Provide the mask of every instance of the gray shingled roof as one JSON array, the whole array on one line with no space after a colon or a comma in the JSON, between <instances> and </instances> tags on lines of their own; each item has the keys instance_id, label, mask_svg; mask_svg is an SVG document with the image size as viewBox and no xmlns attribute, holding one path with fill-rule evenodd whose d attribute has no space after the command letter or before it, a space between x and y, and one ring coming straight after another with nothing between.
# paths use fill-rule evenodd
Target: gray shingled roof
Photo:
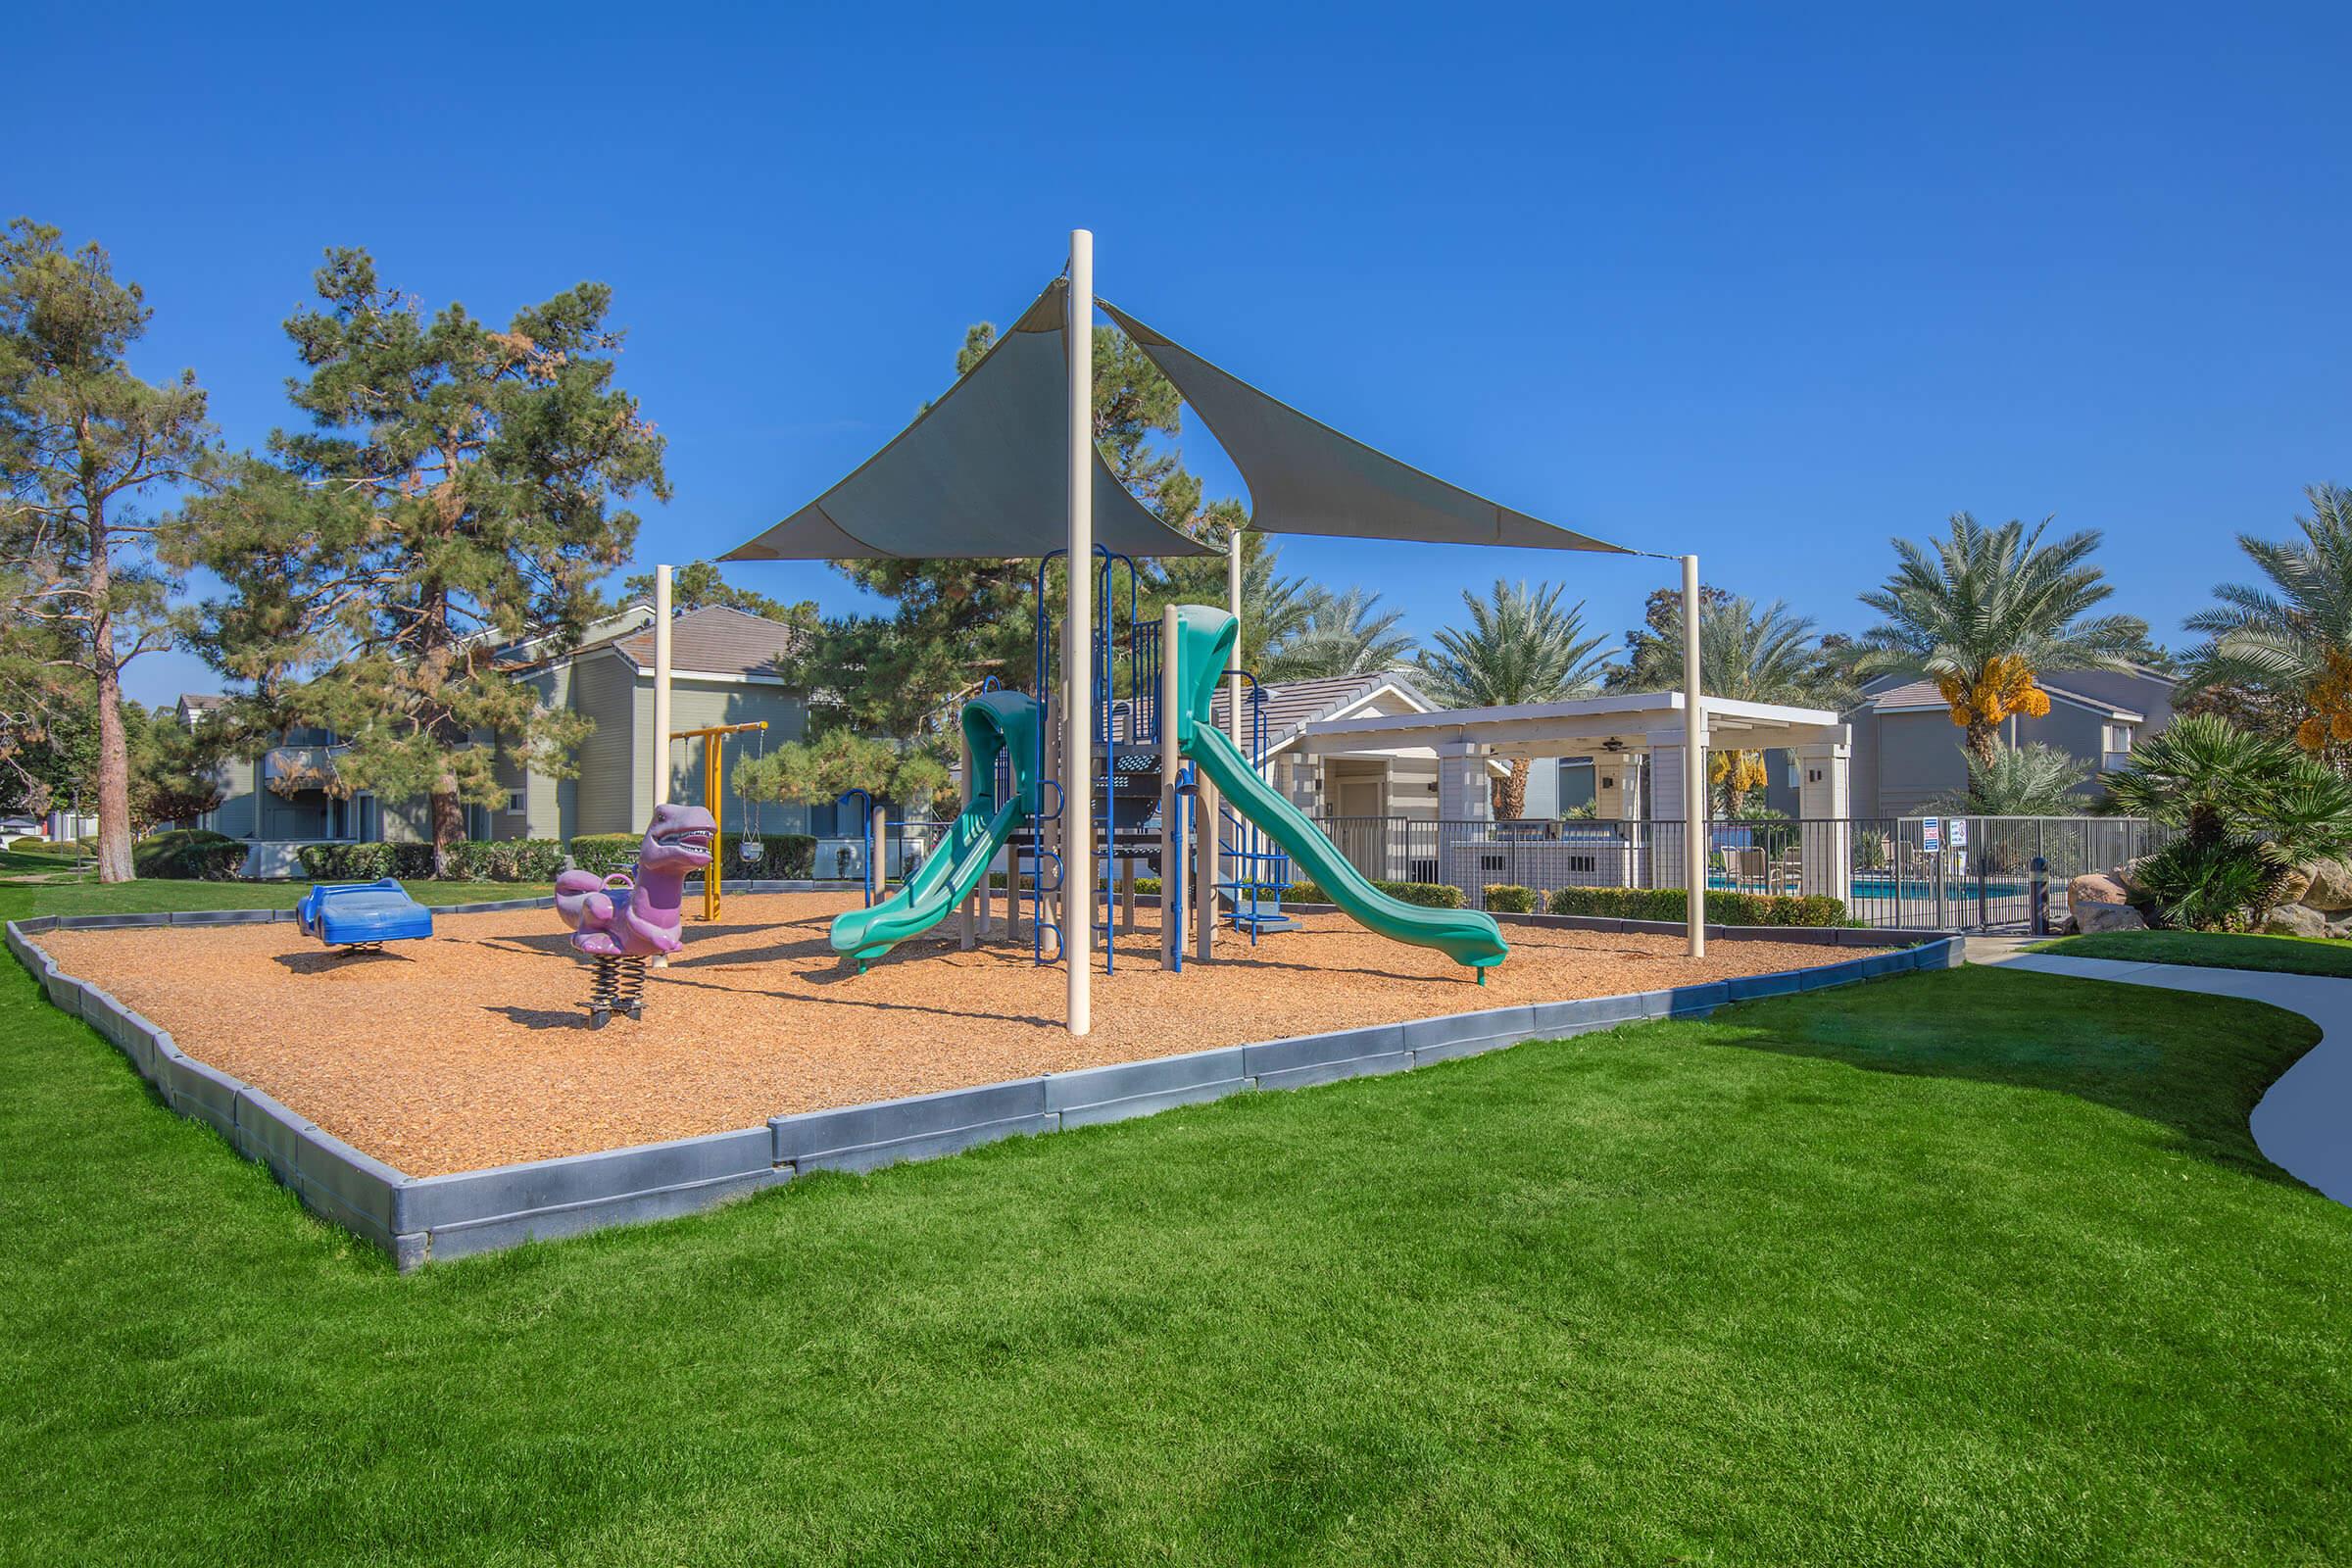
<instances>
[{"instance_id":1,"label":"gray shingled roof","mask_svg":"<svg viewBox=\"0 0 2352 1568\"><path fill-rule=\"evenodd\" d=\"M223 696L216 694L183 694L178 699L179 704L191 710L216 710L223 706L226 700Z\"/></svg>"},{"instance_id":2,"label":"gray shingled roof","mask_svg":"<svg viewBox=\"0 0 2352 1568\"><path fill-rule=\"evenodd\" d=\"M793 648L797 633L785 624L727 607L708 607L673 617L671 630L672 660L674 669L728 674L776 674L775 661ZM652 670L655 661L654 632L651 626L617 639L611 644L641 669Z\"/></svg>"},{"instance_id":3,"label":"gray shingled roof","mask_svg":"<svg viewBox=\"0 0 2352 1568\"><path fill-rule=\"evenodd\" d=\"M1933 680L1916 680L1869 695L1863 705L1879 711L1946 706L1936 684ZM2037 678L2036 684L2047 694L2104 713L2113 718L2136 721L2144 718L2144 714L2100 698L2069 689L2045 679Z\"/></svg>"},{"instance_id":4,"label":"gray shingled roof","mask_svg":"<svg viewBox=\"0 0 2352 1568\"><path fill-rule=\"evenodd\" d=\"M1386 684L1410 692L1424 708L1431 706L1414 689L1403 672L1393 671L1372 675L1333 677L1270 683L1265 686L1266 749L1272 753L1296 738L1307 723L1334 715ZM1213 707L1214 727L1229 733L1227 686L1220 684ZM1245 683L1245 720L1250 717L1250 699Z\"/></svg>"}]
</instances>

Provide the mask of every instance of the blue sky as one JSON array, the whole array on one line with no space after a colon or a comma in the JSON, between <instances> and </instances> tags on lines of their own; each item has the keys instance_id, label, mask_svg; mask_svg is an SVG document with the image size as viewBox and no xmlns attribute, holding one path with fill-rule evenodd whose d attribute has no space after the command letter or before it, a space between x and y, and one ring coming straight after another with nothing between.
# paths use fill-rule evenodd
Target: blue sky
<instances>
[{"instance_id":1,"label":"blue sky","mask_svg":"<svg viewBox=\"0 0 2352 1568\"><path fill-rule=\"evenodd\" d=\"M9 28L18 70L0 203L107 244L157 311L141 369L196 368L228 439L251 444L286 418L284 319L327 244L365 244L400 287L496 318L583 277L612 282L629 340L620 374L667 435L676 501L649 511L640 560L716 554L852 468L946 384L965 325L1011 317L1059 267L1068 227L1096 230L1099 291L1283 398L1403 459L1541 515L1644 548L1700 552L1708 579L1857 630L1892 534L1927 535L1954 509L2103 529L2118 602L2170 641L2215 581L2241 574L2235 532L2284 533L2309 482L2352 480L2344 367L2352 318L2352 114L2329 74L2352 47L2352 14L2339 7L2116 8L1218 8L694 10L574 5L539 11L111 10L36 6ZM1287 569L1376 588L1425 634L1495 575L1562 578L1613 635L1670 567L1590 557L1297 540ZM741 567L754 586L845 609L842 580L817 565ZM176 655L134 669L132 694L153 701L211 678ZM1197 429L1180 443L1216 496L1240 483Z\"/></svg>"}]
</instances>

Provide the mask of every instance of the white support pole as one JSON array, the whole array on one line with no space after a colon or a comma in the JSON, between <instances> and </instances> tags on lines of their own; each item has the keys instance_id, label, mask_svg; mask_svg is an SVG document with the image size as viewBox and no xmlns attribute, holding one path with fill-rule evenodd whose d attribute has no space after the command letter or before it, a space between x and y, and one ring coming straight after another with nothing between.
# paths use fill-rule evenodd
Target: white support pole
<instances>
[{"instance_id":1,"label":"white support pole","mask_svg":"<svg viewBox=\"0 0 2352 1568\"><path fill-rule=\"evenodd\" d=\"M1236 622L1234 672L1228 678L1229 732L1236 749L1247 760L1255 764L1244 720L1244 681L1240 672L1244 664L1243 642L1241 635L1243 573L1243 532L1237 526L1229 536L1227 564L1228 608ZM1236 860L1229 879L1237 883L1241 880L1241 861ZM1237 825L1236 850L1243 849L1243 830Z\"/></svg>"},{"instance_id":2,"label":"white support pole","mask_svg":"<svg viewBox=\"0 0 2352 1568\"><path fill-rule=\"evenodd\" d=\"M1180 764L1177 743L1177 706L1180 699L1177 677L1178 610L1174 604L1163 605L1161 628L1159 689L1157 705L1160 753L1160 862L1161 968L1173 970L1180 965L1183 908L1177 893L1181 880L1181 858L1186 850L1180 827L1181 814L1178 788Z\"/></svg>"},{"instance_id":3,"label":"white support pole","mask_svg":"<svg viewBox=\"0 0 2352 1568\"><path fill-rule=\"evenodd\" d=\"M1236 748L1248 759L1250 754L1243 719L1243 680L1239 670L1243 658L1243 640L1239 633L1242 614L1243 575L1243 556L1242 531L1237 527L1229 537L1227 568L1228 609L1238 624L1235 647L1236 672L1228 677L1229 730Z\"/></svg>"},{"instance_id":4,"label":"white support pole","mask_svg":"<svg viewBox=\"0 0 2352 1568\"><path fill-rule=\"evenodd\" d=\"M984 871L979 887L965 897L958 911L958 944L960 950L969 951L977 945L977 914L984 899L987 877ZM974 775L975 760L969 740L958 723L959 751L962 807L969 809L980 787Z\"/></svg>"},{"instance_id":5,"label":"white support pole","mask_svg":"<svg viewBox=\"0 0 2352 1568\"><path fill-rule=\"evenodd\" d=\"M1067 1030L1072 1037L1085 1037L1091 1030L1091 957L1094 894L1092 857L1092 601L1094 534L1092 508L1092 318L1095 302L1092 233L1074 228L1070 235L1065 344L1067 379L1068 492L1067 591L1063 665L1068 691L1063 767L1064 877L1069 894L1061 943L1067 978Z\"/></svg>"},{"instance_id":6,"label":"white support pole","mask_svg":"<svg viewBox=\"0 0 2352 1568\"><path fill-rule=\"evenodd\" d=\"M1698 559L1694 554L1682 557L1685 685L1684 744L1683 748L1688 955L1699 958L1705 954L1705 903L1707 853L1707 764L1704 748L1705 732L1700 674L1700 586Z\"/></svg>"},{"instance_id":7,"label":"white support pole","mask_svg":"<svg viewBox=\"0 0 2352 1568\"><path fill-rule=\"evenodd\" d=\"M657 808L669 802L671 789L672 665L672 567L667 564L657 564L655 602L654 764L652 807Z\"/></svg>"}]
</instances>

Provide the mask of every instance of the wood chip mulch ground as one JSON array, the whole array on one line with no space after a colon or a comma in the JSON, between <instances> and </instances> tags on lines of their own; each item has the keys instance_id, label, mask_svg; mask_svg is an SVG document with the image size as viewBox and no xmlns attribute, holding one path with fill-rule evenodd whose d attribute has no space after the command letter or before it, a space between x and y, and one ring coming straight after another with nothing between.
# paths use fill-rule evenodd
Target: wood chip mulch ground
<instances>
[{"instance_id":1,"label":"wood chip mulch ground","mask_svg":"<svg viewBox=\"0 0 2352 1568\"><path fill-rule=\"evenodd\" d=\"M952 920L858 974L838 962L825 942L829 920L855 898L821 894L731 897L718 924L687 923L687 951L665 970L650 971L644 1021L617 1018L599 1033L583 1026L588 974L551 910L438 916L435 937L351 957L327 953L288 924L54 931L40 940L65 970L97 984L172 1034L180 1050L259 1087L351 1144L413 1175L437 1174L752 1126L777 1115L1242 1043L1527 1003L1607 995L1811 966L1863 952L1766 942L1717 942L1700 962L1684 957L1681 939L1506 927L1513 954L1483 988L1440 954L1380 939L1341 915L1308 915L1303 931L1268 936L1256 946L1220 932L1214 960L1175 974L1159 970L1154 910L1118 941L1116 972L1095 976L1092 1035L1066 1035L1063 972L1032 964L1026 940L958 951Z\"/></svg>"}]
</instances>

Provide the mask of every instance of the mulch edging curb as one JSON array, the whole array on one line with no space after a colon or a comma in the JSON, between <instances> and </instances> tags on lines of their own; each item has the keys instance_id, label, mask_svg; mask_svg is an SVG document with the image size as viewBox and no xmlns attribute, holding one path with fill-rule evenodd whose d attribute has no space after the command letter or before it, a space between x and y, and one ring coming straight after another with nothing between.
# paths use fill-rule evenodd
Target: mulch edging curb
<instances>
[{"instance_id":1,"label":"mulch edging curb","mask_svg":"<svg viewBox=\"0 0 2352 1568\"><path fill-rule=\"evenodd\" d=\"M259 1090L180 1053L169 1034L99 988L64 972L33 938L54 929L291 922L292 909L35 917L6 922L6 945L58 1008L82 1018L121 1052L175 1112L212 1125L242 1156L262 1163L312 1211L376 1245L404 1271L441 1260L702 1210L819 1169L863 1172L910 1159L939 1157L1002 1139L1122 1120L1247 1091L1276 1091L1418 1067L1540 1039L1554 1039L1648 1018L1702 1016L1729 1003L1824 989L1900 972L1952 968L1962 962L1962 939L1941 933L1773 927L1708 927L1723 940L1810 941L1822 946L1909 946L1805 969L1624 995L1460 1013L1049 1074L940 1093L772 1117L763 1126L421 1179L408 1175L337 1139ZM1579 916L1504 915L1505 921L1633 933L1680 932L1678 925ZM550 897L435 907L437 915L546 908ZM805 891L799 883L722 883L728 892Z\"/></svg>"}]
</instances>

